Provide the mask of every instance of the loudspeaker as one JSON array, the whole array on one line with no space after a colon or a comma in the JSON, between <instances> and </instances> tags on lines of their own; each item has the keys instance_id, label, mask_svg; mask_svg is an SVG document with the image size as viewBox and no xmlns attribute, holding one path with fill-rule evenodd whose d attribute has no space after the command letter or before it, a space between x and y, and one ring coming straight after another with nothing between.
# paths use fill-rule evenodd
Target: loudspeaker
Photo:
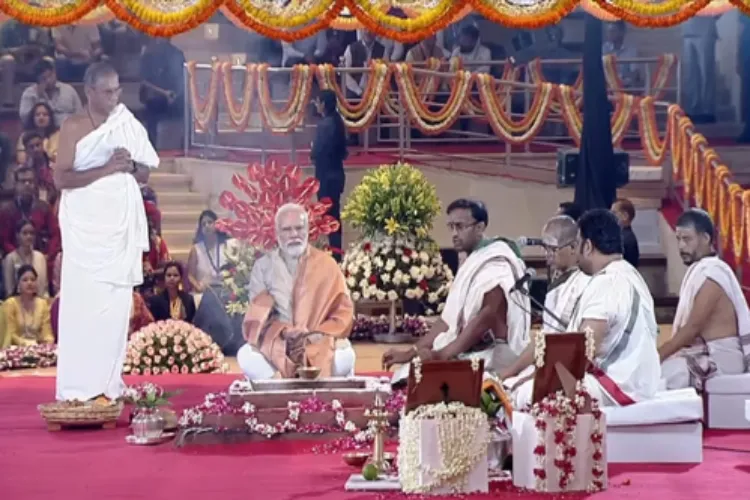
<instances>
[{"instance_id":1,"label":"loudspeaker","mask_svg":"<svg viewBox=\"0 0 750 500\"><path fill-rule=\"evenodd\" d=\"M570 187L575 186L577 174L581 161L580 149L567 149L565 150L558 150L557 157L557 183L558 187ZM614 153L614 164L616 184L617 189L626 185L629 183L629 174L630 162L629 153L617 149Z\"/></svg>"}]
</instances>

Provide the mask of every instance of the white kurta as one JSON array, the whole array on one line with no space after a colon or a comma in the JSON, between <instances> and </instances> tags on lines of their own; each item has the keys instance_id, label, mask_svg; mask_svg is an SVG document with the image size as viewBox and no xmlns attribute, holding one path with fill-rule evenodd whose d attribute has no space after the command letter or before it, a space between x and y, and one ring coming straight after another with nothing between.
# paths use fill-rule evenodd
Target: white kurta
<instances>
[{"instance_id":1,"label":"white kurta","mask_svg":"<svg viewBox=\"0 0 750 500\"><path fill-rule=\"evenodd\" d=\"M636 269L623 259L611 263L593 277L584 290L571 318L567 331L578 333L584 320L602 320L607 322L608 330L597 352L594 365L602 372L598 375L586 374L584 384L588 391L604 405L623 405L652 398L658 390L661 373L657 344L658 329L655 317L653 300L647 285ZM529 380L517 388L513 393L514 404L518 407L524 407L531 402L533 380Z\"/></svg>"},{"instance_id":2,"label":"white kurta","mask_svg":"<svg viewBox=\"0 0 750 500\"><path fill-rule=\"evenodd\" d=\"M63 250L59 318L57 385L56 395L58 400L88 400L102 394L110 398L119 397L124 387L121 376L128 334L133 287L143 282L142 255L149 247L147 223L140 187L132 174L118 173L100 179L82 188L62 190L59 213ZM151 168L156 168L160 160L149 142L146 130L121 103L102 125L76 143L74 169L80 171L103 166L117 147L125 147L134 160Z\"/></svg>"},{"instance_id":3,"label":"white kurta","mask_svg":"<svg viewBox=\"0 0 750 500\"><path fill-rule=\"evenodd\" d=\"M563 324L561 324L546 311L543 314L543 322L542 331L546 333L551 333L565 331L569 322L574 309L584 289L592 278L576 268L565 281L547 292L545 299L545 308L552 312L556 318L562 320Z\"/></svg>"},{"instance_id":4,"label":"white kurta","mask_svg":"<svg viewBox=\"0 0 750 500\"><path fill-rule=\"evenodd\" d=\"M433 350L442 349L455 340L462 330L480 311L485 295L494 288L499 287L505 292L507 303L506 321L508 333L507 343L498 343L493 347L480 352L467 353L458 357L479 357L485 360L485 369L498 370L511 363L524 349L529 342L530 318L530 302L528 296L519 292L510 292L517 281L523 276L526 268L523 260L515 254L509 245L502 241L494 241L471 253L460 267L452 285L441 318L449 328L437 337L433 344ZM408 363L396 371L393 378L394 382L408 376Z\"/></svg>"}]
</instances>

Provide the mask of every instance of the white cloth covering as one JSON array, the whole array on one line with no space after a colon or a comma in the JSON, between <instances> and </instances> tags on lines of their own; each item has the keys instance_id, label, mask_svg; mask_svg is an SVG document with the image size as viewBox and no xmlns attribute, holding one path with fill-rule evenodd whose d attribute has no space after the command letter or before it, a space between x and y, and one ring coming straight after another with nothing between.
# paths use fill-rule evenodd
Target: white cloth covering
<instances>
[{"instance_id":1,"label":"white cloth covering","mask_svg":"<svg viewBox=\"0 0 750 500\"><path fill-rule=\"evenodd\" d=\"M59 319L58 368L56 396L58 400L87 400L102 394L110 398L120 397L123 386L121 374L127 340L133 288L143 281L142 255L149 247L147 223L141 192L137 182L131 174L117 173L100 179L82 188L62 190L59 214L63 250ZM145 129L121 103L102 125L76 143L74 170L81 171L103 166L110 158L115 148L122 147L129 151L133 160L151 168L158 167L158 156L149 141Z\"/></svg>"}]
</instances>

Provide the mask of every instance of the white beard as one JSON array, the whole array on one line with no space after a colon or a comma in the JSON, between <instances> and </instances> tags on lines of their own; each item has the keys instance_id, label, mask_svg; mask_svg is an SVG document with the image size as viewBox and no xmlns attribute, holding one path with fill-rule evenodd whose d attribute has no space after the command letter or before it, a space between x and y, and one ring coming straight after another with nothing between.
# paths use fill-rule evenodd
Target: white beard
<instances>
[{"instance_id":1,"label":"white beard","mask_svg":"<svg viewBox=\"0 0 750 500\"><path fill-rule=\"evenodd\" d=\"M305 240L298 244L281 246L282 253L289 257L293 259L299 259L304 253L307 247L307 241Z\"/></svg>"}]
</instances>

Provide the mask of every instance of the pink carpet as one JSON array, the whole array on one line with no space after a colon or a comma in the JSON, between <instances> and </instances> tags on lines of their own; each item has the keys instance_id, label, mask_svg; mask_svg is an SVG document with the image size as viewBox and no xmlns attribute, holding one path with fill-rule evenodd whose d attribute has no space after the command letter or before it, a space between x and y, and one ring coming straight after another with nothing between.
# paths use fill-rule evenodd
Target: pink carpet
<instances>
[{"instance_id":1,"label":"pink carpet","mask_svg":"<svg viewBox=\"0 0 750 500\"><path fill-rule=\"evenodd\" d=\"M315 442L270 441L233 445L199 446L177 449L170 444L153 447L128 446L124 440L128 432L124 418L117 430L47 432L35 405L53 399L54 378L48 377L0 378L0 498L14 500L56 499L61 500L115 499L204 500L212 497L224 500L242 499L301 500L314 499L337 500L394 499L404 497L398 494L346 493L343 488L346 479L353 471L336 455L312 454ZM631 498L674 500L709 498L745 498L750 480L750 432L719 433L711 432L706 435L705 462L699 465L615 465L610 467L610 490L593 495L564 495L563 498L593 498L604 500L625 500ZM174 400L176 410L200 402L207 392L225 389L236 375L205 375L201 376L167 376L151 378L165 387L185 391ZM492 495L478 495L471 498L507 498L548 499L557 497L523 492L508 486L493 487ZM127 382L133 383L144 379L132 377Z\"/></svg>"}]
</instances>

